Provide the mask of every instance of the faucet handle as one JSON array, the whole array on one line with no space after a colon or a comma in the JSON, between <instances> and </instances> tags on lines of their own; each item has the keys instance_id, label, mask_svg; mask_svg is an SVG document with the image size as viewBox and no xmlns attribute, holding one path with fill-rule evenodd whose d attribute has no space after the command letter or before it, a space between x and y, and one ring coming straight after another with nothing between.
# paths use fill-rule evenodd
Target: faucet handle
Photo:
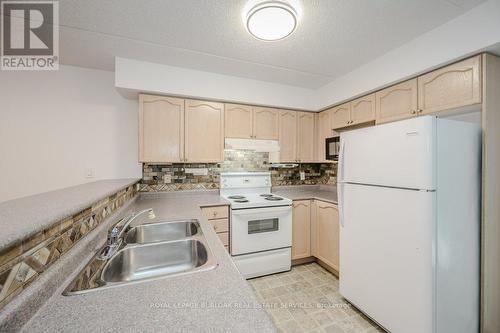
<instances>
[{"instance_id":1,"label":"faucet handle","mask_svg":"<svg viewBox=\"0 0 500 333\"><path fill-rule=\"evenodd\" d=\"M108 233L107 241L107 245L112 245L116 244L118 240L119 230L117 226L114 226Z\"/></svg>"}]
</instances>

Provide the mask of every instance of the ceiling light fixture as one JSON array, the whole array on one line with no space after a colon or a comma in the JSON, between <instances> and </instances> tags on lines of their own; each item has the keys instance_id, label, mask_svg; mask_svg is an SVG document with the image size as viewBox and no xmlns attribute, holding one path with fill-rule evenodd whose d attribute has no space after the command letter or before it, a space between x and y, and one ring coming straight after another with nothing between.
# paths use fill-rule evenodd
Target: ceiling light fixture
<instances>
[{"instance_id":1,"label":"ceiling light fixture","mask_svg":"<svg viewBox=\"0 0 500 333\"><path fill-rule=\"evenodd\" d=\"M298 21L297 11L287 3L280 1L267 1L256 5L249 10L246 16L246 25L248 32L258 39L266 41L273 41L280 40L285 38L295 31Z\"/></svg>"}]
</instances>

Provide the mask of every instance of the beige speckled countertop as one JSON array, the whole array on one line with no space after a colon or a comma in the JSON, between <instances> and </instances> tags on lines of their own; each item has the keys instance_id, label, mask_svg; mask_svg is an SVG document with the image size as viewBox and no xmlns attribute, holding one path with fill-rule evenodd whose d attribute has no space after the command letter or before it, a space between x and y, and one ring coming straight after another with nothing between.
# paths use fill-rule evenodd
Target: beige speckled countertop
<instances>
[{"instance_id":1,"label":"beige speckled countertop","mask_svg":"<svg viewBox=\"0 0 500 333\"><path fill-rule=\"evenodd\" d=\"M23 328L22 332L87 332L91 331L108 332L112 331L131 332L157 332L161 331L180 332L276 332L276 328L267 313L260 306L250 286L239 273L233 262L208 222L201 214L200 206L209 206L227 204L216 192L198 193L171 193L151 195L143 194L128 209L136 211L150 207L154 208L157 220L184 218L199 218L204 235L219 265L213 270L144 282L120 287L100 290L82 295L62 296L62 292L70 280L63 284ZM86 261L82 260L81 269ZM100 237L106 237L100 232Z\"/></svg>"},{"instance_id":2,"label":"beige speckled countertop","mask_svg":"<svg viewBox=\"0 0 500 333\"><path fill-rule=\"evenodd\" d=\"M336 204L338 203L337 198L337 191L335 186L315 185L300 185L298 186L278 186L272 188L272 193L293 200L299 200L316 199Z\"/></svg>"},{"instance_id":3,"label":"beige speckled countertop","mask_svg":"<svg viewBox=\"0 0 500 333\"><path fill-rule=\"evenodd\" d=\"M82 210L88 207L94 203L131 185L139 181L139 179L117 179L115 180L102 180L30 196L12 200L0 203L0 250L11 246L47 228L69 216Z\"/></svg>"}]
</instances>

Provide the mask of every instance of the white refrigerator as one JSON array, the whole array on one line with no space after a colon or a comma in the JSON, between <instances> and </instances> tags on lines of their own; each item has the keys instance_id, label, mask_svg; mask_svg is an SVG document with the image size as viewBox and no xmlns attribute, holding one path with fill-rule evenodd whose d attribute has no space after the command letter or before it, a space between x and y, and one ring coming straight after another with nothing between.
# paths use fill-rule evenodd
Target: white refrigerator
<instances>
[{"instance_id":1,"label":"white refrigerator","mask_svg":"<svg viewBox=\"0 0 500 333\"><path fill-rule=\"evenodd\" d=\"M342 133L339 159L338 186L340 222L340 294L391 333L465 333L478 332L479 324L480 201L481 131L479 125L427 116Z\"/></svg>"}]
</instances>

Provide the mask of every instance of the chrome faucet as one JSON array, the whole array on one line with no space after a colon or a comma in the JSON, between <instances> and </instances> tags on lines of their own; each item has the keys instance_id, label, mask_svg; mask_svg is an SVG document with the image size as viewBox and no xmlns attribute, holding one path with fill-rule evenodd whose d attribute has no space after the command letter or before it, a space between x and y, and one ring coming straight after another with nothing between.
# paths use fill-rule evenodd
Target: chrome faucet
<instances>
[{"instance_id":1,"label":"chrome faucet","mask_svg":"<svg viewBox=\"0 0 500 333\"><path fill-rule=\"evenodd\" d=\"M107 242L106 246L98 257L98 258L102 260L106 260L113 256L123 241L123 234L128 228L130 224L140 216L148 212L148 218L151 219L155 218L154 210L151 208L135 213L132 214L126 218L121 220L117 223L108 231ZM121 226L122 221L126 221Z\"/></svg>"}]
</instances>

